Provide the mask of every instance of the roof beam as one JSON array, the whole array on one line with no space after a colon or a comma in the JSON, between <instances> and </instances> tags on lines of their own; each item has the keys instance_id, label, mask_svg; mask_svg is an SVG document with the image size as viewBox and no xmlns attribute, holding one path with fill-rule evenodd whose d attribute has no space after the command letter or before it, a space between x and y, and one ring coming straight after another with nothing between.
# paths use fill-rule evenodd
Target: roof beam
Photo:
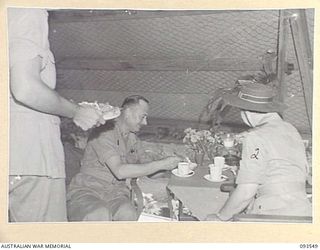
<instances>
[{"instance_id":1,"label":"roof beam","mask_svg":"<svg viewBox=\"0 0 320 250\"><path fill-rule=\"evenodd\" d=\"M49 11L50 22L62 23L73 22L85 22L108 21L124 20L135 19L146 19L159 18L181 16L206 15L224 13L228 12L232 12L235 10L109 10L99 10L53 10ZM244 9L239 11L245 11Z\"/></svg>"},{"instance_id":2,"label":"roof beam","mask_svg":"<svg viewBox=\"0 0 320 250\"><path fill-rule=\"evenodd\" d=\"M117 71L260 71L263 65L259 59L245 58L224 58L210 59L210 60L194 58L172 59L152 59L148 58L112 59L101 59L79 58L66 58L56 63L58 69L82 70L94 70Z\"/></svg>"}]
</instances>

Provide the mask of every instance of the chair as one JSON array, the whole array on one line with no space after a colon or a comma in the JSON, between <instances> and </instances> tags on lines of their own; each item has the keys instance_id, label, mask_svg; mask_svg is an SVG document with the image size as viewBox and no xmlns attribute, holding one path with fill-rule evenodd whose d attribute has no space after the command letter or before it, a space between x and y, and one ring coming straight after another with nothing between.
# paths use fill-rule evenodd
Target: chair
<instances>
[{"instance_id":1,"label":"chair","mask_svg":"<svg viewBox=\"0 0 320 250\"><path fill-rule=\"evenodd\" d=\"M279 223L312 223L312 217L310 216L291 216L277 215L273 215L243 214L237 214L233 217L233 221L240 222L260 222Z\"/></svg>"},{"instance_id":2,"label":"chair","mask_svg":"<svg viewBox=\"0 0 320 250\"><path fill-rule=\"evenodd\" d=\"M312 223L312 217L310 216L295 216L273 215L251 214L246 214L240 213L242 214L237 214L233 216L233 221L240 222L260 222L279 223ZM236 188L236 184L228 183L221 185L220 190L223 192L227 192L230 194ZM306 190L307 194L312 194L312 186L308 183L306 181Z\"/></svg>"}]
</instances>

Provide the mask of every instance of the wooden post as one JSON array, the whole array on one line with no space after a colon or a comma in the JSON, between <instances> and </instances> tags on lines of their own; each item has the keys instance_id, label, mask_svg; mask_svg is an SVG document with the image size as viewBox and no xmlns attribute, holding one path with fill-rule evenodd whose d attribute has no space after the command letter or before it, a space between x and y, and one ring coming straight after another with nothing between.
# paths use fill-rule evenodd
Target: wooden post
<instances>
[{"instance_id":1,"label":"wooden post","mask_svg":"<svg viewBox=\"0 0 320 250\"><path fill-rule=\"evenodd\" d=\"M307 114L311 132L312 132L312 114L313 88L312 61L310 57L312 58L311 53L311 49L308 36L308 30L305 28L307 27L305 17L303 10L298 10L290 19L290 24L294 45L295 51L297 58L300 75L302 86L304 93L305 102L307 110Z\"/></svg>"},{"instance_id":2,"label":"wooden post","mask_svg":"<svg viewBox=\"0 0 320 250\"><path fill-rule=\"evenodd\" d=\"M298 10L299 15L300 17L301 23L301 27L305 34L303 37L305 40L306 45L308 45L306 48L307 55L309 67L311 69L313 69L313 58L311 46L309 33L308 31L308 27L306 14L305 10Z\"/></svg>"},{"instance_id":3,"label":"wooden post","mask_svg":"<svg viewBox=\"0 0 320 250\"><path fill-rule=\"evenodd\" d=\"M288 18L286 18L286 14L285 10L280 10L279 23L278 47L277 70L277 79L279 83L278 87L279 95L278 94L279 101L284 103L286 98L287 92L287 86L285 80L285 72L287 44L288 37L289 23Z\"/></svg>"}]
</instances>

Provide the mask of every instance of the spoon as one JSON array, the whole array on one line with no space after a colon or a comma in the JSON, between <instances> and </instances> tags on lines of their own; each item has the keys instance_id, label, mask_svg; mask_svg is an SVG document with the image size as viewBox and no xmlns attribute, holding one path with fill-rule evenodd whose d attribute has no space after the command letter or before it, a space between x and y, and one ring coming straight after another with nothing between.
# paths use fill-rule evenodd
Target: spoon
<instances>
[{"instance_id":1,"label":"spoon","mask_svg":"<svg viewBox=\"0 0 320 250\"><path fill-rule=\"evenodd\" d=\"M189 164L190 162L191 164L191 159L190 161L189 157L186 156L185 158Z\"/></svg>"}]
</instances>

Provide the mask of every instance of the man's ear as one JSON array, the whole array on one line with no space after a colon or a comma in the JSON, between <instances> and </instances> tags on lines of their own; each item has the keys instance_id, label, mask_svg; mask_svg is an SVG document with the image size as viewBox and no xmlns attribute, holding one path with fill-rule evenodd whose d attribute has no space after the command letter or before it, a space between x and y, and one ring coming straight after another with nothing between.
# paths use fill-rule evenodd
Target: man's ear
<instances>
[{"instance_id":1,"label":"man's ear","mask_svg":"<svg viewBox=\"0 0 320 250\"><path fill-rule=\"evenodd\" d=\"M128 110L131 108L127 107L121 111L125 116L127 115L128 111Z\"/></svg>"},{"instance_id":2,"label":"man's ear","mask_svg":"<svg viewBox=\"0 0 320 250\"><path fill-rule=\"evenodd\" d=\"M130 115L132 111L131 112L131 107L127 107L126 109L121 112L123 112L123 116L125 119L129 117L130 117Z\"/></svg>"}]
</instances>

